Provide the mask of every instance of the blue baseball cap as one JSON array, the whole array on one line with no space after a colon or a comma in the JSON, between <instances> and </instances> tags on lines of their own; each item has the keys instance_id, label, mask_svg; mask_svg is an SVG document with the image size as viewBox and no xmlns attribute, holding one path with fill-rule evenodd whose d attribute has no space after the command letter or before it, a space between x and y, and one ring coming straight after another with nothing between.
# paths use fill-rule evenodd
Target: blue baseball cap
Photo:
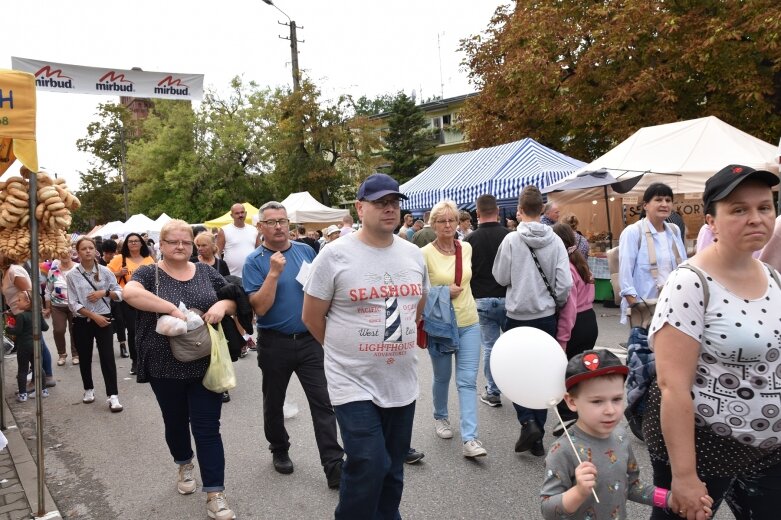
<instances>
[{"instance_id":1,"label":"blue baseball cap","mask_svg":"<svg viewBox=\"0 0 781 520\"><path fill-rule=\"evenodd\" d=\"M406 200L409 198L399 191L399 183L393 178L388 175L380 173L374 173L365 179L358 189L357 196L357 200L364 200L373 201L390 194L398 195L401 198Z\"/></svg>"}]
</instances>

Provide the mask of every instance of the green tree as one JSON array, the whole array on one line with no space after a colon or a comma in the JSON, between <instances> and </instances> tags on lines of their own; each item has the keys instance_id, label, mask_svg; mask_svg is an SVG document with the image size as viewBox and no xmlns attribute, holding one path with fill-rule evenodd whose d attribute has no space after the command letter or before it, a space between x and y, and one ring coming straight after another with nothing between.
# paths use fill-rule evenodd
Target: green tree
<instances>
[{"instance_id":1,"label":"green tree","mask_svg":"<svg viewBox=\"0 0 781 520\"><path fill-rule=\"evenodd\" d=\"M388 130L384 137L385 149L381 156L390 163L386 173L394 177L401 183L405 182L418 174L430 165L434 160L433 153L434 137L430 129L424 113L406 93L401 92L396 95L390 110L391 114L388 119Z\"/></svg>"},{"instance_id":2,"label":"green tree","mask_svg":"<svg viewBox=\"0 0 781 520\"><path fill-rule=\"evenodd\" d=\"M331 205L339 200L367 175L377 162L370 151L379 147L379 140L367 117L355 114L348 96L341 96L334 101L322 100L320 91L314 83L304 77L299 91L294 92L284 89L277 89L271 97L265 119L270 123L265 133L265 142L272 170L269 176L275 193L284 194L306 190L326 205Z\"/></svg>"},{"instance_id":3,"label":"green tree","mask_svg":"<svg viewBox=\"0 0 781 520\"><path fill-rule=\"evenodd\" d=\"M115 103L105 103L98 106L97 120L88 124L86 136L76 142L77 149L92 154L91 167L87 173L80 173L82 184L78 192L81 200L91 201L87 206L96 211L94 217L83 207L78 213L82 226L97 219L98 223L109 221L101 219L110 215L100 209L116 206L117 212L112 214L114 220L124 217L124 194L122 180L124 158L128 148L138 137L138 123L134 121L126 107ZM90 190L97 190L93 194Z\"/></svg>"},{"instance_id":4,"label":"green tree","mask_svg":"<svg viewBox=\"0 0 781 520\"><path fill-rule=\"evenodd\" d=\"M80 199L81 207L73 213L73 220L72 229L81 232L88 232L97 224L124 219L124 211L121 182L117 176L109 176L105 170L97 168L90 168L85 172L80 172L80 186L76 196Z\"/></svg>"},{"instance_id":5,"label":"green tree","mask_svg":"<svg viewBox=\"0 0 781 520\"><path fill-rule=\"evenodd\" d=\"M513 5L498 8L486 32L461 41L471 81L482 92L469 100L463 113L465 129L474 147L493 145L527 137L580 158L590 159L606 151L641 127L712 115L767 141L775 142L781 132L781 4L774 0L706 0L695 2L684 0L607 0L602 2L517 0Z\"/></svg>"}]
</instances>

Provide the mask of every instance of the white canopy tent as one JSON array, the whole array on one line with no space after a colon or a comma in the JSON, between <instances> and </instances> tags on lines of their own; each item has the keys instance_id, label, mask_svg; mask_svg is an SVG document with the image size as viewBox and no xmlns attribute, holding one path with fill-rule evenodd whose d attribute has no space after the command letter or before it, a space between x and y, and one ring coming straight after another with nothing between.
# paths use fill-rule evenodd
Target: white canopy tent
<instances>
[{"instance_id":1,"label":"white canopy tent","mask_svg":"<svg viewBox=\"0 0 781 520\"><path fill-rule=\"evenodd\" d=\"M125 234L135 232L140 234L147 233L156 226L156 222L145 215L141 214L134 214L124 223Z\"/></svg>"},{"instance_id":2,"label":"white canopy tent","mask_svg":"<svg viewBox=\"0 0 781 520\"><path fill-rule=\"evenodd\" d=\"M115 234L120 235L124 235L124 223L121 221L112 221L92 232L88 236L93 238L99 236L103 238L110 238L111 235Z\"/></svg>"},{"instance_id":3,"label":"white canopy tent","mask_svg":"<svg viewBox=\"0 0 781 520\"><path fill-rule=\"evenodd\" d=\"M643 128L602 156L577 170L559 182L548 187L543 191L552 192L574 179L584 172L605 169L620 181L643 175L643 179L625 196L640 196L651 182L663 182L669 185L676 194L702 193L706 180L720 169L730 164L740 164L779 173L778 148L750 135L712 116L702 118ZM560 204L588 202L602 197L603 188L596 188L552 193L552 198Z\"/></svg>"},{"instance_id":4,"label":"white canopy tent","mask_svg":"<svg viewBox=\"0 0 781 520\"><path fill-rule=\"evenodd\" d=\"M149 230L150 233L154 232L159 233L163 225L173 219L165 213L163 213L154 221L154 225Z\"/></svg>"},{"instance_id":5,"label":"white canopy tent","mask_svg":"<svg viewBox=\"0 0 781 520\"><path fill-rule=\"evenodd\" d=\"M348 209L335 209L324 205L317 201L310 193L305 191L291 194L280 203L286 208L288 217L291 222L298 224L318 224L317 228L324 227L328 224L335 224L341 222L342 218L350 213Z\"/></svg>"}]
</instances>

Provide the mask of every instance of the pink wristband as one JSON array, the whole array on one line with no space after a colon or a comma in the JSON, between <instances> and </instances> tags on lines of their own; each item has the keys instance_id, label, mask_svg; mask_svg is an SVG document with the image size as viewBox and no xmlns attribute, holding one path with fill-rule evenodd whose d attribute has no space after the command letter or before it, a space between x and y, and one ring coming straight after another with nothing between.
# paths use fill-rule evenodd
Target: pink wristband
<instances>
[{"instance_id":1,"label":"pink wristband","mask_svg":"<svg viewBox=\"0 0 781 520\"><path fill-rule=\"evenodd\" d=\"M668 490L660 487L656 487L654 491L653 498L653 506L658 508L665 509L667 508L667 500Z\"/></svg>"}]
</instances>

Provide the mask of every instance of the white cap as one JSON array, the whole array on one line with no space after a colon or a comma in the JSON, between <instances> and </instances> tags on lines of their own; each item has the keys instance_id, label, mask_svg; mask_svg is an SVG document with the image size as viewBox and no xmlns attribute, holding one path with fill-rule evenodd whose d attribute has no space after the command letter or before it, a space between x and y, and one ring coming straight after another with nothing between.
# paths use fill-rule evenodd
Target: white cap
<instances>
[{"instance_id":1,"label":"white cap","mask_svg":"<svg viewBox=\"0 0 781 520\"><path fill-rule=\"evenodd\" d=\"M335 225L332 225L328 227L325 233L326 236L328 236L332 234L332 233L339 232L341 231L339 227Z\"/></svg>"}]
</instances>

